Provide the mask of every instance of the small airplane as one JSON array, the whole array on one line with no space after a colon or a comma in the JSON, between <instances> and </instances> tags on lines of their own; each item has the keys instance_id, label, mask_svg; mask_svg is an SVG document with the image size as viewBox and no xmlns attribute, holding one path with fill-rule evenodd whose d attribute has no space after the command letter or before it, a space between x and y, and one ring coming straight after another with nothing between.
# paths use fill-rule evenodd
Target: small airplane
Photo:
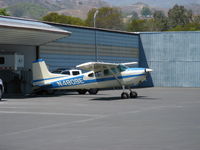
<instances>
[{"instance_id":1,"label":"small airplane","mask_svg":"<svg viewBox=\"0 0 200 150\"><path fill-rule=\"evenodd\" d=\"M76 90L80 94L85 94L87 91L91 94L97 94L98 89L103 89L115 87L122 87L123 91L121 95L121 99L137 98L138 94L134 91L131 90L131 87L140 83L146 80L146 75L154 70L147 68L130 68L126 65L133 65L138 63L136 62L122 63L118 64L116 63L94 62L90 62L81 64L75 67L88 71L88 72L73 76L69 75L60 74L52 73L49 71L45 62L43 59L39 59L34 61L32 66L33 72L33 84L37 89L42 90ZM129 95L126 91L126 88L128 88L130 92Z\"/></svg>"}]
</instances>

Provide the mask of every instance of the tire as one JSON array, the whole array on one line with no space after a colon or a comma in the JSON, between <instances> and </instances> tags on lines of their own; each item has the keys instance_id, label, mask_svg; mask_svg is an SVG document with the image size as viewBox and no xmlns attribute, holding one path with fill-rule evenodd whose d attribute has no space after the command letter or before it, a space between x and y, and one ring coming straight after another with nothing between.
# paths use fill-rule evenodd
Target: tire
<instances>
[{"instance_id":1,"label":"tire","mask_svg":"<svg viewBox=\"0 0 200 150\"><path fill-rule=\"evenodd\" d=\"M89 94L94 95L96 95L98 93L98 89L89 89L88 93L89 91Z\"/></svg>"},{"instance_id":2,"label":"tire","mask_svg":"<svg viewBox=\"0 0 200 150\"><path fill-rule=\"evenodd\" d=\"M128 99L129 98L129 94L125 92L124 91L121 95L121 98L124 99Z\"/></svg>"},{"instance_id":3,"label":"tire","mask_svg":"<svg viewBox=\"0 0 200 150\"><path fill-rule=\"evenodd\" d=\"M3 93L1 87L0 89L0 102L2 99L2 95Z\"/></svg>"},{"instance_id":4,"label":"tire","mask_svg":"<svg viewBox=\"0 0 200 150\"><path fill-rule=\"evenodd\" d=\"M86 94L87 90L81 89L82 90L78 90L77 92L82 95Z\"/></svg>"},{"instance_id":5,"label":"tire","mask_svg":"<svg viewBox=\"0 0 200 150\"><path fill-rule=\"evenodd\" d=\"M133 91L131 92L130 93L130 97L133 98L137 98L138 96L137 92Z\"/></svg>"}]
</instances>

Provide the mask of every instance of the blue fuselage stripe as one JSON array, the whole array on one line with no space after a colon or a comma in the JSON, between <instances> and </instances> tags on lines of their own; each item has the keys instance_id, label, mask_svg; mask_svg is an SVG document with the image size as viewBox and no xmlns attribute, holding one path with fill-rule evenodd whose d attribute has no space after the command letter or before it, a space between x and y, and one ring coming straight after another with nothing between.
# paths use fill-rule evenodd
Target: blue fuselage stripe
<instances>
[{"instance_id":1,"label":"blue fuselage stripe","mask_svg":"<svg viewBox=\"0 0 200 150\"><path fill-rule=\"evenodd\" d=\"M70 86L80 85L85 84L89 84L97 82L98 84L98 82L102 82L116 80L116 78L114 77L100 78L89 80L83 80L84 75L83 77L83 75L79 76L74 77L61 80L55 81L51 83L49 84L51 84L51 88L63 87ZM143 76L146 74L138 74L134 75L120 76L116 77L119 79L123 79L135 77ZM70 81L74 80L72 81L76 83L73 83L73 85L65 83L67 82L65 81ZM81 79L81 82L77 82L79 81L75 79ZM59 85L58 82L61 83L63 84L61 85ZM42 79L45 80L50 80L50 78L48 79ZM40 86L44 86L42 85L37 85Z\"/></svg>"}]
</instances>

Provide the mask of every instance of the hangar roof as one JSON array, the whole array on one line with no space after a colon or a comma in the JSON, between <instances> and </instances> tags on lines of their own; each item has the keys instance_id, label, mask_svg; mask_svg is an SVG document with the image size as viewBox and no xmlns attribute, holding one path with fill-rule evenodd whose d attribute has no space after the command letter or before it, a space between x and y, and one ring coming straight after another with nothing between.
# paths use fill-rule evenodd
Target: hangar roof
<instances>
[{"instance_id":1,"label":"hangar roof","mask_svg":"<svg viewBox=\"0 0 200 150\"><path fill-rule=\"evenodd\" d=\"M0 16L0 44L9 44L24 45L28 45L37 46L42 45L47 43L70 35L70 32L63 30L47 24L37 21L33 20L29 20L21 19L13 17L8 17Z\"/></svg>"}]
</instances>

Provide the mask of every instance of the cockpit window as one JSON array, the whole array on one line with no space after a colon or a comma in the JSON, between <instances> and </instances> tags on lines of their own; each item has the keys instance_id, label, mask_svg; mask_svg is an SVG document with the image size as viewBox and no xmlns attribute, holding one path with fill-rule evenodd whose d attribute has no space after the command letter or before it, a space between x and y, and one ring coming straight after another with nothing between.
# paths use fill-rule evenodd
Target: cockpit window
<instances>
[{"instance_id":1,"label":"cockpit window","mask_svg":"<svg viewBox=\"0 0 200 150\"><path fill-rule=\"evenodd\" d=\"M127 67L123 65L120 65L117 67L120 71L121 72L125 71L127 68Z\"/></svg>"},{"instance_id":2,"label":"cockpit window","mask_svg":"<svg viewBox=\"0 0 200 150\"><path fill-rule=\"evenodd\" d=\"M111 68L111 71L114 73L118 73L118 69L116 68Z\"/></svg>"}]
</instances>

